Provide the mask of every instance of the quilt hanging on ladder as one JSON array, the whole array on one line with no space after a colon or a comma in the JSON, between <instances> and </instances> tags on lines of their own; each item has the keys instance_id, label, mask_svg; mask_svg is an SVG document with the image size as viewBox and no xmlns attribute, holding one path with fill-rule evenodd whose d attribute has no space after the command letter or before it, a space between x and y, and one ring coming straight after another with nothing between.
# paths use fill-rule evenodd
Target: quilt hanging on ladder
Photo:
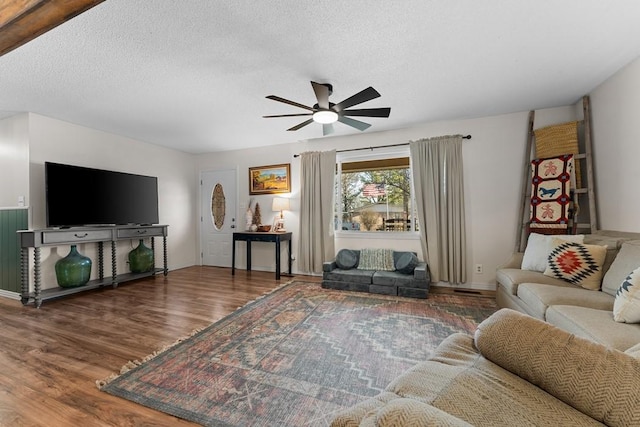
<instances>
[{"instance_id":1,"label":"quilt hanging on ladder","mask_svg":"<svg viewBox=\"0 0 640 427\"><path fill-rule=\"evenodd\" d=\"M541 234L561 234L566 232L570 225L571 214L574 208L572 197L575 186L574 154L566 154L557 157L531 160L532 176L531 209L530 214L530 229Z\"/></svg>"},{"instance_id":2,"label":"quilt hanging on ladder","mask_svg":"<svg viewBox=\"0 0 640 427\"><path fill-rule=\"evenodd\" d=\"M535 157L539 159L550 158L566 154L579 154L578 131L578 121L569 122L550 126L534 130L535 138ZM575 162L576 188L581 188L581 172L579 162Z\"/></svg>"}]
</instances>

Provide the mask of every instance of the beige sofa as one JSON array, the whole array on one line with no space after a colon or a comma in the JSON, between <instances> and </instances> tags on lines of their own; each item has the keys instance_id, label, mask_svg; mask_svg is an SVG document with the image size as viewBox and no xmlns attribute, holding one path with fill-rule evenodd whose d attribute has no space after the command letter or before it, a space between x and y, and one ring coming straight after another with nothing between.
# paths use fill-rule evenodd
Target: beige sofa
<instances>
[{"instance_id":1,"label":"beige sofa","mask_svg":"<svg viewBox=\"0 0 640 427\"><path fill-rule=\"evenodd\" d=\"M630 349L625 353L576 336L539 320L508 309L502 309L480 324L474 337L463 334L455 334L445 339L428 360L417 365L393 381L384 392L336 415L332 427L358 426L379 427L404 426L590 426L597 425L620 426L640 425L640 355L637 349Z\"/></svg>"},{"instance_id":2,"label":"beige sofa","mask_svg":"<svg viewBox=\"0 0 640 427\"><path fill-rule=\"evenodd\" d=\"M612 347L623 351L640 342L640 324L617 323L613 318L613 306L616 292L629 273L640 266L640 233L630 233L610 231L599 231L584 237L584 244L606 245L608 249L603 268L603 276L600 291L588 290L559 279L547 276L540 272L520 269L524 253L516 253L509 262L497 270L497 302L499 307L513 309L550 323L574 334Z\"/></svg>"}]
</instances>

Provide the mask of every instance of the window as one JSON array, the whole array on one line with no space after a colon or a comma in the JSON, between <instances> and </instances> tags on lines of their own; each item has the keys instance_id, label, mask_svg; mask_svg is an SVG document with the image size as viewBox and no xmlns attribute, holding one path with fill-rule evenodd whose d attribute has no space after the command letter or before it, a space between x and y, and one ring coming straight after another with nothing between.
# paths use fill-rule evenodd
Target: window
<instances>
[{"instance_id":1,"label":"window","mask_svg":"<svg viewBox=\"0 0 640 427\"><path fill-rule=\"evenodd\" d=\"M396 149L391 152L364 155L338 156L336 184L336 196L335 217L336 229L348 232L411 232L416 230L417 222L413 207L415 206L412 196L412 185L408 149Z\"/></svg>"}]
</instances>

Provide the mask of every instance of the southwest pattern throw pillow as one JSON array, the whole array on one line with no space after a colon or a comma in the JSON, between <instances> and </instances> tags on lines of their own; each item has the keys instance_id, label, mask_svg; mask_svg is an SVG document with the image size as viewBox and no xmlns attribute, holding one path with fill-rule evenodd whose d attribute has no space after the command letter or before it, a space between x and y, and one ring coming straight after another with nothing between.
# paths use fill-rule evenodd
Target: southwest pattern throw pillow
<instances>
[{"instance_id":1,"label":"southwest pattern throw pillow","mask_svg":"<svg viewBox=\"0 0 640 427\"><path fill-rule=\"evenodd\" d=\"M616 293L613 310L613 314L615 322L630 323L640 323L640 267L638 267L628 276L618 289ZM637 348L640 355L640 347Z\"/></svg>"},{"instance_id":2,"label":"southwest pattern throw pillow","mask_svg":"<svg viewBox=\"0 0 640 427\"><path fill-rule=\"evenodd\" d=\"M606 246L591 245L581 244L573 242L567 242L560 239L553 239L554 247L549 255L547 268L544 272L545 275L565 280L573 284L592 290L597 290L601 287L602 268L606 255Z\"/></svg>"}]
</instances>

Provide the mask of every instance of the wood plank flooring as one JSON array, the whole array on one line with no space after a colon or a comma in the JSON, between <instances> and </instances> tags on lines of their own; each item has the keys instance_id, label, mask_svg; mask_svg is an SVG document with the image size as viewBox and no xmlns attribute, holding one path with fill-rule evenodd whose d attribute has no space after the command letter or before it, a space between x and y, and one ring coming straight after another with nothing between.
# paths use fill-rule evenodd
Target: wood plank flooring
<instances>
[{"instance_id":1,"label":"wood plank flooring","mask_svg":"<svg viewBox=\"0 0 640 427\"><path fill-rule=\"evenodd\" d=\"M229 268L203 267L190 267L170 272L166 278L162 275L120 285L117 289L107 288L45 302L39 310L30 305L23 307L19 301L0 298L0 426L188 426L194 424L99 391L94 383L119 370L127 361L140 359L199 328L204 327L293 278L284 276L278 282L270 272L236 270L236 275L232 277ZM297 276L308 281L320 281L310 276Z\"/></svg>"},{"instance_id":2,"label":"wood plank flooring","mask_svg":"<svg viewBox=\"0 0 640 427\"><path fill-rule=\"evenodd\" d=\"M170 272L166 278L161 275L120 285L117 289L105 288L45 302L39 310L30 305L23 308L20 302L0 297L0 426L189 426L194 424L99 391L94 381L106 378L130 360L139 360L187 335L220 319L238 308L294 278L320 283L320 278L308 276L283 277L277 282L272 272L236 270L235 276L226 268L196 266ZM432 292L447 292L433 287Z\"/></svg>"}]
</instances>

